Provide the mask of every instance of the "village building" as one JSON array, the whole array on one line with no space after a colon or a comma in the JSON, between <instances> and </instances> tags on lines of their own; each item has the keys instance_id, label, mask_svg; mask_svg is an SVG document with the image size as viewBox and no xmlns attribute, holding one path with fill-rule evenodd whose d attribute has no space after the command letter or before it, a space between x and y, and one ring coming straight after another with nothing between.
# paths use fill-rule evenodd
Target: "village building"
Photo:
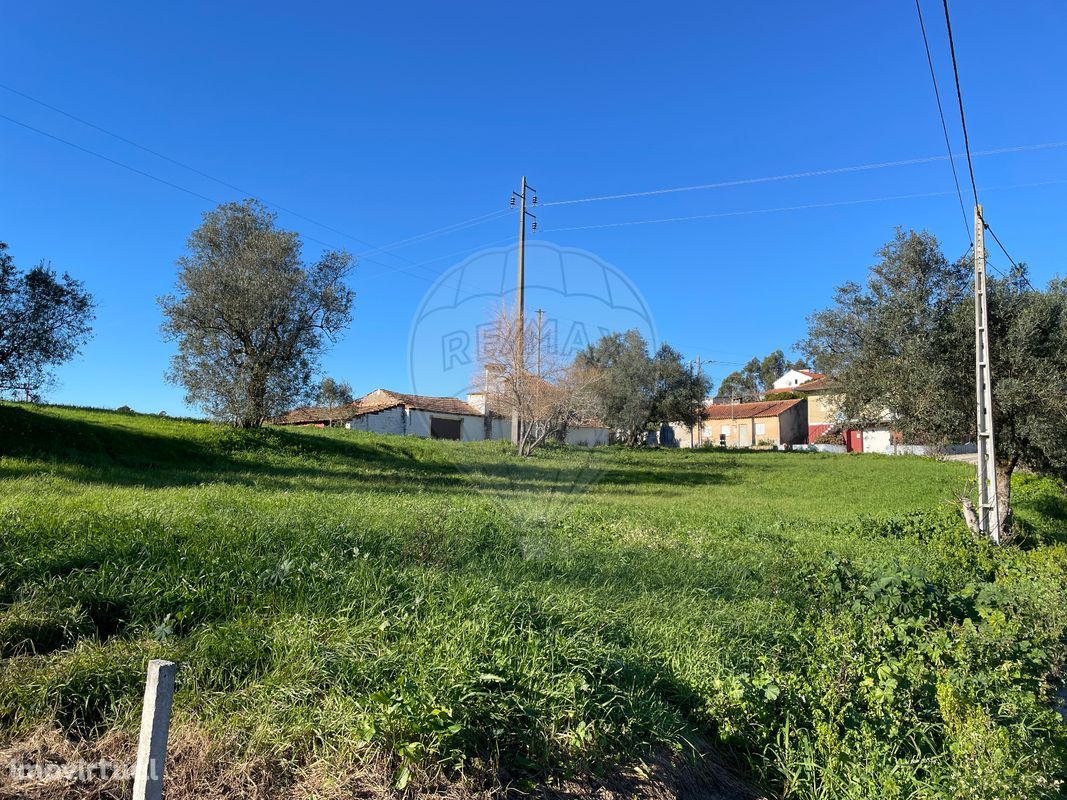
<instances>
[{"instance_id":1,"label":"village building","mask_svg":"<svg viewBox=\"0 0 1067 800\"><path fill-rule=\"evenodd\" d=\"M806 443L807 436L807 404L802 398L786 400L710 405L705 408L701 440L726 447L776 447Z\"/></svg>"},{"instance_id":2,"label":"village building","mask_svg":"<svg viewBox=\"0 0 1067 800\"><path fill-rule=\"evenodd\" d=\"M351 404L332 409L314 407L297 409L275 419L272 423L280 425L312 425L320 427L339 424L348 429L395 435L413 435L422 437L468 441L480 441L487 438L485 418L481 412L462 400L452 397L423 396L377 389Z\"/></svg>"},{"instance_id":3,"label":"village building","mask_svg":"<svg viewBox=\"0 0 1067 800\"><path fill-rule=\"evenodd\" d=\"M663 427L658 436L661 445L685 448L705 446L720 446L734 448L762 447L775 448L804 444L807 440L807 424L806 401L802 399L781 400L740 403L709 403L704 409L702 423L691 427L678 423Z\"/></svg>"},{"instance_id":4,"label":"village building","mask_svg":"<svg viewBox=\"0 0 1067 800\"><path fill-rule=\"evenodd\" d=\"M466 401L451 397L416 395L381 389L377 389L350 404L338 407L305 407L296 409L271 420L271 424L324 427L339 426L349 429L375 433L463 441L511 440L511 417L487 408L484 392L471 393ZM568 444L583 446L601 446L609 443L610 430L597 420L583 420L565 428L563 439Z\"/></svg>"},{"instance_id":5,"label":"village building","mask_svg":"<svg viewBox=\"0 0 1067 800\"><path fill-rule=\"evenodd\" d=\"M788 391L807 382L827 378L824 374L808 370L790 369L773 382L772 389Z\"/></svg>"}]
</instances>

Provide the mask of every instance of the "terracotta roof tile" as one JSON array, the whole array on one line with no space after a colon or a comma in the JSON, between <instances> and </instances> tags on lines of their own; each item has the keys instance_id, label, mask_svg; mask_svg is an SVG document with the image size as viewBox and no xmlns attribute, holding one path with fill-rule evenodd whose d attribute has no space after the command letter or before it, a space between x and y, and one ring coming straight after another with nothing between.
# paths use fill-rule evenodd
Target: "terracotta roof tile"
<instances>
[{"instance_id":1,"label":"terracotta roof tile","mask_svg":"<svg viewBox=\"0 0 1067 800\"><path fill-rule=\"evenodd\" d=\"M296 425L323 424L350 419L352 415L351 406L343 406L330 409L326 407L311 407L298 408L269 420L271 424L280 425Z\"/></svg>"},{"instance_id":2,"label":"terracotta roof tile","mask_svg":"<svg viewBox=\"0 0 1067 800\"><path fill-rule=\"evenodd\" d=\"M811 391L817 391L830 388L829 381L829 376L823 376L790 388L792 391L806 392Z\"/></svg>"},{"instance_id":3,"label":"terracotta roof tile","mask_svg":"<svg viewBox=\"0 0 1067 800\"><path fill-rule=\"evenodd\" d=\"M786 400L731 404L715 404L706 406L704 418L709 420L718 419L747 418L756 417L760 418L777 416L804 401L800 399L790 399Z\"/></svg>"},{"instance_id":4,"label":"terracotta roof tile","mask_svg":"<svg viewBox=\"0 0 1067 800\"><path fill-rule=\"evenodd\" d=\"M356 402L361 408L376 405L382 405L378 410L391 409L395 405L407 405L411 410L435 412L441 414L464 414L468 416L480 417L481 413L474 406L454 397L433 397L426 395L406 395L398 391L392 391L388 389L378 389ZM359 414L368 414L373 412L360 410Z\"/></svg>"}]
</instances>

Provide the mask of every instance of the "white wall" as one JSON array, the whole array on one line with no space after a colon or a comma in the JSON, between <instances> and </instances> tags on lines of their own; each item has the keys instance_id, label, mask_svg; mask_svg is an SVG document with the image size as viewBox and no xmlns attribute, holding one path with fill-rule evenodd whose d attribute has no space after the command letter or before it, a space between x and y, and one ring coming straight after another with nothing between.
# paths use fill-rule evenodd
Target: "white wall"
<instances>
[{"instance_id":1,"label":"white wall","mask_svg":"<svg viewBox=\"0 0 1067 800\"><path fill-rule=\"evenodd\" d=\"M376 433L398 435L404 435L406 426L405 411L403 407L397 406L383 411L359 416L349 421L344 426L349 429Z\"/></svg>"},{"instance_id":2,"label":"white wall","mask_svg":"<svg viewBox=\"0 0 1067 800\"><path fill-rule=\"evenodd\" d=\"M446 414L413 409L407 412L407 434L426 438L430 438L430 425L431 417L457 420L462 420L461 433L462 441L484 441L484 425L482 416Z\"/></svg>"},{"instance_id":3,"label":"white wall","mask_svg":"<svg viewBox=\"0 0 1067 800\"><path fill-rule=\"evenodd\" d=\"M608 444L609 436L609 429L600 427L568 427L565 438L565 442L569 445L590 446L603 446Z\"/></svg>"},{"instance_id":4,"label":"white wall","mask_svg":"<svg viewBox=\"0 0 1067 800\"><path fill-rule=\"evenodd\" d=\"M807 375L794 369L790 369L780 377L773 382L773 389L787 389L807 382L812 379Z\"/></svg>"}]
</instances>

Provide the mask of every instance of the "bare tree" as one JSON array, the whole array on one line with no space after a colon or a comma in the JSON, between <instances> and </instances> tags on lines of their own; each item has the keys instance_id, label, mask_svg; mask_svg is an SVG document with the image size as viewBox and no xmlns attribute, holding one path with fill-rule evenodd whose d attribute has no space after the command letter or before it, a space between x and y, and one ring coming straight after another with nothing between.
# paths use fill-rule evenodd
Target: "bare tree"
<instances>
[{"instance_id":1,"label":"bare tree","mask_svg":"<svg viewBox=\"0 0 1067 800\"><path fill-rule=\"evenodd\" d=\"M524 344L520 349L517 317L511 309L503 305L496 313L480 346L480 363L489 379L487 383L486 412L508 418L516 411L519 422L518 448L521 455L527 456L551 438L564 436L568 427L589 421L595 410L595 396L592 390L601 377L596 368L579 366L565 360L552 348L548 348L533 328L524 325Z\"/></svg>"}]
</instances>

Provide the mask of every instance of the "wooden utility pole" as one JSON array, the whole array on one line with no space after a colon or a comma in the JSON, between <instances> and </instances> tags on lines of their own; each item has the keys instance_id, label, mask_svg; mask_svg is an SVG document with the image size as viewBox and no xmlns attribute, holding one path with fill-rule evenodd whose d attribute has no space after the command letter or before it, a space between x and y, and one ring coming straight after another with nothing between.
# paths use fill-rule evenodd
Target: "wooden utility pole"
<instances>
[{"instance_id":1,"label":"wooden utility pole","mask_svg":"<svg viewBox=\"0 0 1067 800\"><path fill-rule=\"evenodd\" d=\"M527 215L533 218L533 229L536 230L536 217L526 210L527 193L528 189L533 193L532 206L537 204L536 190L528 186L526 176L521 177L521 192L513 192L510 200L513 207L519 199L520 223L518 253L518 270L517 293L515 359L513 380L524 382L526 378L524 314L525 292L525 266L524 261L526 222ZM522 423L518 408L512 410L512 443L518 445L521 439L520 428ZM522 388L521 384L516 387L515 396L522 397Z\"/></svg>"},{"instance_id":2,"label":"wooden utility pole","mask_svg":"<svg viewBox=\"0 0 1067 800\"><path fill-rule=\"evenodd\" d=\"M697 421L697 427L696 446L699 447L702 445L702 440L703 424L704 400L702 397L700 414ZM698 378L702 375L702 369L701 356L696 356L696 374Z\"/></svg>"},{"instance_id":3,"label":"wooden utility pole","mask_svg":"<svg viewBox=\"0 0 1067 800\"><path fill-rule=\"evenodd\" d=\"M977 430L978 462L977 471L978 493L978 518L980 531L999 546L1001 538L1001 526L1000 503L995 464L995 442L992 412L992 380L989 353L989 342L986 279L986 253L984 241L985 225L981 205L976 205L974 219L975 231L974 254L975 294L975 342Z\"/></svg>"}]
</instances>

